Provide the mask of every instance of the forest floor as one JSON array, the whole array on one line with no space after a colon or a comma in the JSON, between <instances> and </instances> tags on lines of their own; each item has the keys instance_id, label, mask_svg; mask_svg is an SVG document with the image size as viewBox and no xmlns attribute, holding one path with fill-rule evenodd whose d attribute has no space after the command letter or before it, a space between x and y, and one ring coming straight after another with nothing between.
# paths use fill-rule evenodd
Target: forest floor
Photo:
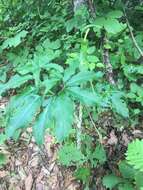
<instances>
[{"instance_id":1,"label":"forest floor","mask_svg":"<svg viewBox=\"0 0 143 190\"><path fill-rule=\"evenodd\" d=\"M12 140L7 141L5 145L0 145L0 153L4 153L7 158L6 164L4 166L0 166L0 190L80 190L80 185L73 176L73 173L71 169L67 169L60 166L57 161L58 155L57 157L58 144L54 143L54 139L49 135L47 134L45 138L45 143L41 150L36 144L34 140L31 135L32 130L30 128L24 133L23 133L19 140L16 142ZM0 102L0 110L2 111L7 103L7 99L2 99ZM3 131L3 128L0 128L1 132Z\"/></svg>"},{"instance_id":2,"label":"forest floor","mask_svg":"<svg viewBox=\"0 0 143 190\"><path fill-rule=\"evenodd\" d=\"M0 190L65 190L79 190L79 184L75 180L70 169L65 169L62 167L60 167L56 161L57 159L57 146L53 144L51 140L52 138L49 136L46 137L47 141L41 151L35 144L32 139L29 142L29 138L26 138L26 133L25 133L17 143L12 142L8 142L5 147L1 147L8 157L7 164L0 169Z\"/></svg>"},{"instance_id":3,"label":"forest floor","mask_svg":"<svg viewBox=\"0 0 143 190\"><path fill-rule=\"evenodd\" d=\"M17 142L11 140L7 141L4 145L0 145L0 153L4 153L7 157L6 164L0 167L0 190L83 190L82 185L74 178L73 171L74 168L65 168L59 165L58 161L58 157L57 153L59 145L55 143L54 138L47 134L45 138L45 143L41 150L36 144L31 134L32 130L30 128L25 131ZM143 138L143 131L134 129L119 131L111 127L107 129L107 134L105 139L103 143L107 153L107 161L104 165L92 170L93 173L91 181L92 187L91 189L95 190L94 186L98 190L103 190L106 189L102 187L101 182L102 177L109 171L113 171L116 175L120 176L117 166L121 159L124 159L127 145L132 139L137 138ZM0 110L4 109L4 108L7 103L7 99L0 100ZM0 132L2 132L4 128L0 128Z\"/></svg>"}]
</instances>

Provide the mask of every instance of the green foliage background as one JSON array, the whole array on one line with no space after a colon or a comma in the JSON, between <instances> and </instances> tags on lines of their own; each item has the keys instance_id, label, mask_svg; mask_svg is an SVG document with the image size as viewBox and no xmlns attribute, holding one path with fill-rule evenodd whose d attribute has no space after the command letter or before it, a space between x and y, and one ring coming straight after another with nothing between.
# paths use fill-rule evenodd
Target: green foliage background
<instances>
[{"instance_id":1,"label":"green foliage background","mask_svg":"<svg viewBox=\"0 0 143 190\"><path fill-rule=\"evenodd\" d=\"M102 127L100 124L97 129L91 124L90 120L96 123L101 120L101 114L110 113L114 122L113 127L121 129L129 127L139 127L142 122L143 106L143 57L135 45L134 39L142 52L143 48L143 37L142 33L143 27L141 20L143 17L143 5L142 1L123 1L119 0L107 1L102 0L93 1L95 8L96 17L91 16L91 10L86 6L81 6L75 13L72 1L44 0L40 1L34 0L10 0L4 1L0 0L0 93L1 97L9 97L10 99L5 115L5 130L4 135L6 139L20 135L27 127L32 126L33 130L33 134L38 145L43 145L45 132L48 128L56 138L58 142L64 144L59 153L62 165L77 165L76 177L84 182L88 188L90 181L90 169L107 161L105 150L102 146L97 145L96 150L92 147L92 137L86 133L86 129L91 129L96 131L98 138L97 143L102 140ZM112 174L103 180L103 184L110 189L119 183L118 189L133 189L131 184L127 181L117 177ZM108 79L108 69L103 58L105 49L108 53L113 73L114 85ZM82 132L79 138L75 116L79 106L82 106ZM81 142L81 152L78 152L76 144L77 140L77 135ZM87 176L88 182L81 174L83 171ZM73 152L77 153L77 157L71 159ZM104 42L104 36L108 41ZM87 138L87 144L83 140Z\"/></svg>"}]
</instances>

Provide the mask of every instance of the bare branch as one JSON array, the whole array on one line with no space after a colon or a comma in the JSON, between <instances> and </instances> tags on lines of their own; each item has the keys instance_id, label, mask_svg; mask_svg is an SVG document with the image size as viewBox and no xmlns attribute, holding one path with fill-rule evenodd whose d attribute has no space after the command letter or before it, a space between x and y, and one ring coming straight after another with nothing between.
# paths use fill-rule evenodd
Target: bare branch
<instances>
[{"instance_id":1,"label":"bare branch","mask_svg":"<svg viewBox=\"0 0 143 190\"><path fill-rule=\"evenodd\" d=\"M102 135L99 131L95 124L91 114L90 113L87 107L86 106L87 113L88 111L89 118L91 122L91 123L95 130L99 138L99 141L102 145L102 138L103 140Z\"/></svg>"}]
</instances>

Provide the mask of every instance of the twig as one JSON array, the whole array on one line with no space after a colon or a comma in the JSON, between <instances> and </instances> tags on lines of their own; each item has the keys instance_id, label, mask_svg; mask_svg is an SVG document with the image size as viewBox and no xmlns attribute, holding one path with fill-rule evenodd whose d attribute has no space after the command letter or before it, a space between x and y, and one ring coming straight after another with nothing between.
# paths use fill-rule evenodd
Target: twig
<instances>
[{"instance_id":1,"label":"twig","mask_svg":"<svg viewBox=\"0 0 143 190\"><path fill-rule=\"evenodd\" d=\"M143 52L139 46L136 40L132 31L132 27L131 27L128 19L125 11L124 12L124 16L125 14L126 21L130 34L135 47L136 47L136 48L141 56L142 58L143 56Z\"/></svg>"},{"instance_id":2,"label":"twig","mask_svg":"<svg viewBox=\"0 0 143 190\"><path fill-rule=\"evenodd\" d=\"M102 136L95 124L91 115L90 112L89 113L87 106L86 109L88 113L91 123L95 129L99 137L99 141L102 145Z\"/></svg>"}]
</instances>

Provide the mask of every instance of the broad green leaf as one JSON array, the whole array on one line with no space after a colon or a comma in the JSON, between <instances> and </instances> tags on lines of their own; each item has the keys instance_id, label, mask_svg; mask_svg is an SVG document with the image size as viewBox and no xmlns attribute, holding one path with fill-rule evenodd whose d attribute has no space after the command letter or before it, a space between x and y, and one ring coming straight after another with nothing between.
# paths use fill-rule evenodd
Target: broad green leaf
<instances>
[{"instance_id":1,"label":"broad green leaf","mask_svg":"<svg viewBox=\"0 0 143 190\"><path fill-rule=\"evenodd\" d=\"M95 105L101 105L101 100L99 96L95 93L90 90L86 89L87 90L84 90L78 87L72 87L68 88L68 90L72 96L81 102L87 105L92 105L90 106Z\"/></svg>"},{"instance_id":2,"label":"broad green leaf","mask_svg":"<svg viewBox=\"0 0 143 190\"><path fill-rule=\"evenodd\" d=\"M72 126L73 120L74 109L74 105L72 101L67 95L64 94L57 97L53 104L53 109L52 114L54 118L55 122L55 133L58 140L61 141L63 140L70 134Z\"/></svg>"},{"instance_id":3,"label":"broad green leaf","mask_svg":"<svg viewBox=\"0 0 143 190\"><path fill-rule=\"evenodd\" d=\"M74 176L75 174L76 179L82 180L84 183L90 182L89 181L91 173L89 168L83 167L81 167L76 170Z\"/></svg>"},{"instance_id":4,"label":"broad green leaf","mask_svg":"<svg viewBox=\"0 0 143 190\"><path fill-rule=\"evenodd\" d=\"M7 90L12 89L14 89L21 86L23 84L29 80L33 78L32 75L21 76L16 74L16 75L13 76L8 82L4 84L0 84L0 94L1 94Z\"/></svg>"},{"instance_id":5,"label":"broad green leaf","mask_svg":"<svg viewBox=\"0 0 143 190\"><path fill-rule=\"evenodd\" d=\"M58 39L55 41L51 41L48 39L47 39L43 42L42 46L46 48L49 48L55 50L60 48L61 44L60 40Z\"/></svg>"},{"instance_id":6,"label":"broad green leaf","mask_svg":"<svg viewBox=\"0 0 143 190\"><path fill-rule=\"evenodd\" d=\"M35 85L38 90L39 87L41 82L40 77L40 70L41 72L40 67L36 66L39 67L34 70L36 71L33 71L33 78L35 82Z\"/></svg>"},{"instance_id":7,"label":"broad green leaf","mask_svg":"<svg viewBox=\"0 0 143 190\"><path fill-rule=\"evenodd\" d=\"M112 106L115 110L117 113L126 118L129 117L129 112L126 102L122 99L123 95L121 92L115 92L117 93L113 93L111 97L112 105Z\"/></svg>"},{"instance_id":8,"label":"broad green leaf","mask_svg":"<svg viewBox=\"0 0 143 190\"><path fill-rule=\"evenodd\" d=\"M76 20L75 19L71 19L67 21L66 24L66 31L69 32L73 30L73 29L76 25Z\"/></svg>"},{"instance_id":9,"label":"broad green leaf","mask_svg":"<svg viewBox=\"0 0 143 190\"><path fill-rule=\"evenodd\" d=\"M4 144L4 143L7 138L7 136L3 133L1 133L0 136L0 145Z\"/></svg>"},{"instance_id":10,"label":"broad green leaf","mask_svg":"<svg viewBox=\"0 0 143 190\"><path fill-rule=\"evenodd\" d=\"M8 109L6 109L7 113L8 116L9 113L7 112L13 112L11 111L17 108L15 107L20 108L20 107L18 106L22 104L23 106L23 102L27 97L28 96L31 94L34 94L35 92L35 88L34 88L31 86L27 86L27 88L21 89L21 93L17 94L16 96L12 96L10 99L6 108Z\"/></svg>"},{"instance_id":11,"label":"broad green leaf","mask_svg":"<svg viewBox=\"0 0 143 190\"><path fill-rule=\"evenodd\" d=\"M137 65L129 64L127 65L128 64L124 65L123 69L124 71L124 73L126 76L127 77L131 80L136 81L137 80L137 76L135 75L139 74L143 75L143 65Z\"/></svg>"},{"instance_id":12,"label":"broad green leaf","mask_svg":"<svg viewBox=\"0 0 143 190\"><path fill-rule=\"evenodd\" d=\"M42 83L42 87L43 85L45 89L45 93L46 95L49 91L50 90L56 85L59 80L57 77L57 79L55 78L51 79L44 80Z\"/></svg>"},{"instance_id":13,"label":"broad green leaf","mask_svg":"<svg viewBox=\"0 0 143 190\"><path fill-rule=\"evenodd\" d=\"M118 186L118 190L134 190L135 189L131 183L127 183L127 182L123 184L121 184Z\"/></svg>"},{"instance_id":14,"label":"broad green leaf","mask_svg":"<svg viewBox=\"0 0 143 190\"><path fill-rule=\"evenodd\" d=\"M38 69L43 68L47 70L54 69L62 73L63 71L63 67L58 64L53 63L49 63L49 62L51 58L48 57L50 57L49 53L48 55L45 55L45 52L42 56L42 54L38 55L37 53L37 55L35 54L34 58L31 62L33 67L32 66L33 72ZM52 55L52 59L54 59L54 57L53 57L54 55Z\"/></svg>"},{"instance_id":15,"label":"broad green leaf","mask_svg":"<svg viewBox=\"0 0 143 190\"><path fill-rule=\"evenodd\" d=\"M7 162L7 156L4 154L0 152L0 166L6 164Z\"/></svg>"},{"instance_id":16,"label":"broad green leaf","mask_svg":"<svg viewBox=\"0 0 143 190\"><path fill-rule=\"evenodd\" d=\"M100 17L99 18L98 17L94 23L95 27L100 28L100 29L104 27L107 32L113 34L118 34L116 33L123 31L121 30L125 29L126 25L125 25L121 23L118 22L120 21L116 20L118 19L107 17L108 18Z\"/></svg>"},{"instance_id":17,"label":"broad green leaf","mask_svg":"<svg viewBox=\"0 0 143 190\"><path fill-rule=\"evenodd\" d=\"M16 99L12 100L17 102L11 102L11 106L13 104L10 109L11 109L9 119L7 124L6 133L8 137L13 137L16 130L18 129L27 127L30 122L32 122L33 119L36 115L41 105L41 97L37 95L31 95L33 94L29 95L28 95L22 98L20 98L20 97ZM18 101L19 100L21 101Z\"/></svg>"},{"instance_id":18,"label":"broad green leaf","mask_svg":"<svg viewBox=\"0 0 143 190\"><path fill-rule=\"evenodd\" d=\"M97 148L96 146L94 153L93 151L94 157L95 158L97 159L99 163L103 164L106 160L107 158L106 157L106 153L103 147L104 146L98 145L97 144Z\"/></svg>"},{"instance_id":19,"label":"broad green leaf","mask_svg":"<svg viewBox=\"0 0 143 190\"><path fill-rule=\"evenodd\" d=\"M56 50L54 49L59 49L61 45L61 43L59 39L55 40L57 41L52 41L49 47L51 47L49 48Z\"/></svg>"},{"instance_id":20,"label":"broad green leaf","mask_svg":"<svg viewBox=\"0 0 143 190\"><path fill-rule=\"evenodd\" d=\"M143 87L138 85L135 83L131 83L130 88L131 88L131 92L128 94L132 94L133 95L132 99L135 98L137 102L141 102L143 105Z\"/></svg>"},{"instance_id":21,"label":"broad green leaf","mask_svg":"<svg viewBox=\"0 0 143 190\"><path fill-rule=\"evenodd\" d=\"M117 185L122 182L122 179L121 178L114 175L115 174L109 174L111 175L107 175L103 177L103 185L107 188L111 189L115 187Z\"/></svg>"},{"instance_id":22,"label":"broad green leaf","mask_svg":"<svg viewBox=\"0 0 143 190\"><path fill-rule=\"evenodd\" d=\"M64 82L68 81L71 77L72 76L75 74L76 68L72 63L66 70L65 68L63 79Z\"/></svg>"},{"instance_id":23,"label":"broad green leaf","mask_svg":"<svg viewBox=\"0 0 143 190\"><path fill-rule=\"evenodd\" d=\"M124 160L120 162L119 165L119 170L121 173L123 177L129 179L127 178L131 179L135 179L134 178L135 171L134 168L133 168Z\"/></svg>"},{"instance_id":24,"label":"broad green leaf","mask_svg":"<svg viewBox=\"0 0 143 190\"><path fill-rule=\"evenodd\" d=\"M126 158L128 163L134 167L134 168L139 170L142 171L143 171L143 140L139 140L137 139L133 141L134 142L129 143L127 153L126 152L127 157Z\"/></svg>"},{"instance_id":25,"label":"broad green leaf","mask_svg":"<svg viewBox=\"0 0 143 190\"><path fill-rule=\"evenodd\" d=\"M107 20L103 17L97 17L94 23L95 27L100 28L100 29L103 28L106 21Z\"/></svg>"},{"instance_id":26,"label":"broad green leaf","mask_svg":"<svg viewBox=\"0 0 143 190\"><path fill-rule=\"evenodd\" d=\"M90 81L94 79L98 79L102 77L103 75L103 73L101 72L97 72L97 73L90 71L82 71L72 77L69 81L66 82L67 86L71 86L76 85L87 82L88 81Z\"/></svg>"},{"instance_id":27,"label":"broad green leaf","mask_svg":"<svg viewBox=\"0 0 143 190\"><path fill-rule=\"evenodd\" d=\"M15 37L9 38L3 42L2 47L2 49L5 49L10 47L14 47L18 46L21 42L21 38L24 38L27 34L28 32L24 30L23 30L17 34L16 35Z\"/></svg>"},{"instance_id":28,"label":"broad green leaf","mask_svg":"<svg viewBox=\"0 0 143 190\"><path fill-rule=\"evenodd\" d=\"M8 69L9 68L3 67L1 68L0 69L0 83L2 81L4 84L6 81L7 76L6 72Z\"/></svg>"},{"instance_id":29,"label":"broad green leaf","mask_svg":"<svg viewBox=\"0 0 143 190\"><path fill-rule=\"evenodd\" d=\"M107 15L106 17L109 18L118 18L122 17L123 14L122 11L118 10L113 10L115 11L110 11Z\"/></svg>"},{"instance_id":30,"label":"broad green leaf","mask_svg":"<svg viewBox=\"0 0 143 190\"><path fill-rule=\"evenodd\" d=\"M87 60L90 62L96 63L99 62L99 58L98 57L93 55L89 55L88 57L87 55Z\"/></svg>"},{"instance_id":31,"label":"broad green leaf","mask_svg":"<svg viewBox=\"0 0 143 190\"><path fill-rule=\"evenodd\" d=\"M64 71L62 66L58 65L59 64L50 63L48 64L46 64L42 66L44 68L48 70L53 69L54 69L62 73Z\"/></svg>"},{"instance_id":32,"label":"broad green leaf","mask_svg":"<svg viewBox=\"0 0 143 190\"><path fill-rule=\"evenodd\" d=\"M96 67L99 68L104 68L106 66L104 64L99 62L99 63L96 64Z\"/></svg>"},{"instance_id":33,"label":"broad green leaf","mask_svg":"<svg viewBox=\"0 0 143 190\"><path fill-rule=\"evenodd\" d=\"M51 113L49 113L51 110L50 106L51 108L52 99L49 99L47 106L43 109L41 113L40 113L38 118L33 126L33 132L36 142L38 145L42 145L44 142L44 136L46 127L48 123L49 118L50 119L49 117Z\"/></svg>"},{"instance_id":34,"label":"broad green leaf","mask_svg":"<svg viewBox=\"0 0 143 190\"><path fill-rule=\"evenodd\" d=\"M30 74L28 73L33 73L36 68L37 67L33 67L35 66L31 63L33 61L29 62L23 65L20 64L16 66L15 71L20 74L23 75Z\"/></svg>"},{"instance_id":35,"label":"broad green leaf","mask_svg":"<svg viewBox=\"0 0 143 190\"><path fill-rule=\"evenodd\" d=\"M123 24L119 23L119 21L115 19L106 19L106 22L104 23L104 27L108 33L110 33L117 34L117 33L122 31L125 27Z\"/></svg>"},{"instance_id":36,"label":"broad green leaf","mask_svg":"<svg viewBox=\"0 0 143 190\"><path fill-rule=\"evenodd\" d=\"M95 48L96 47L92 46L88 48L87 51L88 54L93 54L95 52Z\"/></svg>"},{"instance_id":37,"label":"broad green leaf","mask_svg":"<svg viewBox=\"0 0 143 190\"><path fill-rule=\"evenodd\" d=\"M143 172L139 172L137 171L135 175L135 183L138 189L141 189L139 188L143 187Z\"/></svg>"}]
</instances>

